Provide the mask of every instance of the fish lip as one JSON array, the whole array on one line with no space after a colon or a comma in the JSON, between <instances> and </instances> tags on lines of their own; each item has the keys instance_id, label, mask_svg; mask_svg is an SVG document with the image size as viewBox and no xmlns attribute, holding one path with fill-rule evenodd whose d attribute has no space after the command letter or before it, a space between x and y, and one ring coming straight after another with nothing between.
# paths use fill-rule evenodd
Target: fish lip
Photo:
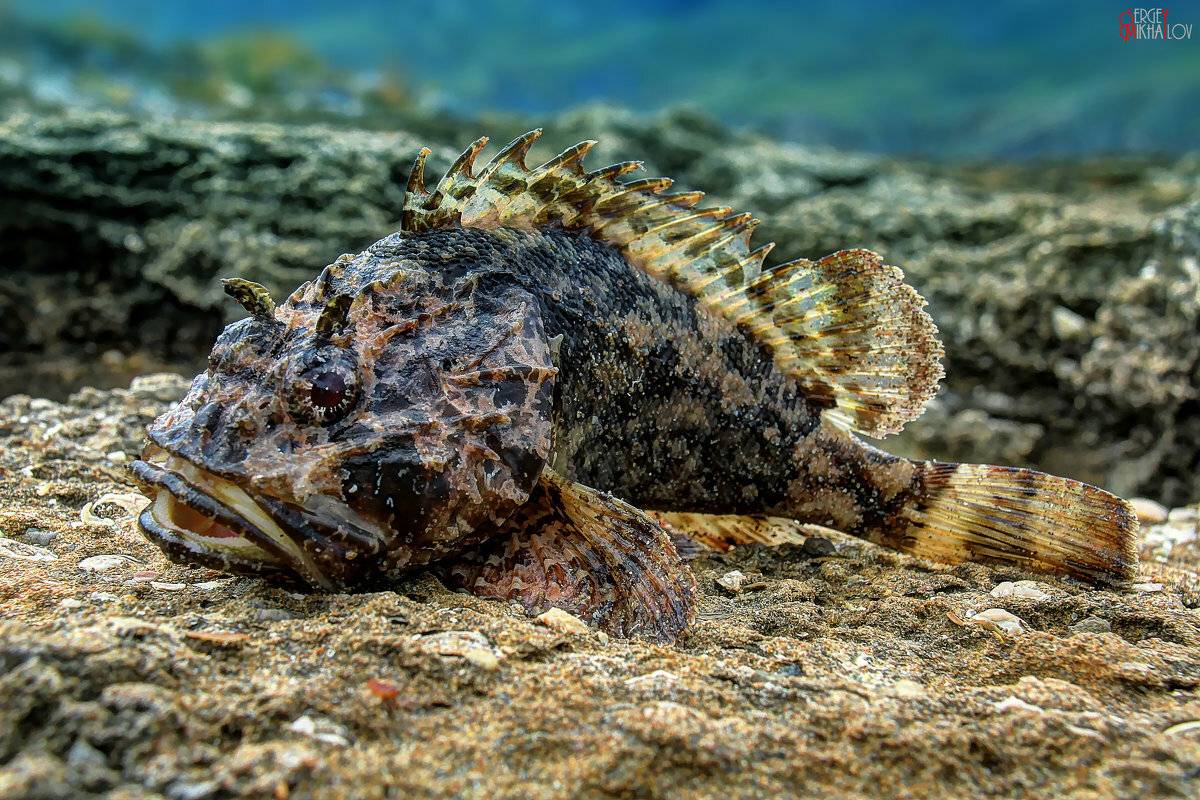
<instances>
[{"instance_id":1,"label":"fish lip","mask_svg":"<svg viewBox=\"0 0 1200 800\"><path fill-rule=\"evenodd\" d=\"M144 536L152 541L172 561L189 566L199 565L228 573L260 575L271 574L291 574L276 563L249 559L235 559L199 544L182 536L177 530L160 524L152 511L149 507L139 515L137 522Z\"/></svg>"},{"instance_id":2,"label":"fish lip","mask_svg":"<svg viewBox=\"0 0 1200 800\"><path fill-rule=\"evenodd\" d=\"M306 584L318 589L330 589L329 583L312 563L287 550L271 535L198 485L169 467L171 460L180 458L162 448L148 448L143 459L134 460L129 467L135 479L151 497L165 490L179 502L243 536L273 560L261 561L249 558L232 559L230 554L222 556L216 548L207 547L183 535L177 530L162 524L153 513L153 505L139 515L138 523L144 534L169 556L176 555L188 562L199 562L220 570L247 571L253 574L270 573L291 573ZM218 474L198 466L189 460L181 459L192 465L200 474L221 478ZM157 456L165 457L167 464L159 464L149 460ZM259 503L260 513L270 517Z\"/></svg>"},{"instance_id":3,"label":"fish lip","mask_svg":"<svg viewBox=\"0 0 1200 800\"><path fill-rule=\"evenodd\" d=\"M232 482L246 478L243 474L233 470L224 470L215 468L204 463L195 455L187 452L191 448L186 446L180 448L178 440L168 433L157 429L158 419L146 431L148 442L143 451L142 460L150 461L155 456L164 456L170 459L186 463L206 474Z\"/></svg>"}]
</instances>

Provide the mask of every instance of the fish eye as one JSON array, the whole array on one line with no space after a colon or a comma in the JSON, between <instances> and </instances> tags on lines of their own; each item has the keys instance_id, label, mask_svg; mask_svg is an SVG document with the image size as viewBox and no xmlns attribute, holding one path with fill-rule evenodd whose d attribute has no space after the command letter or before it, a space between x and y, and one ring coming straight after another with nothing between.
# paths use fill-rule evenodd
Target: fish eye
<instances>
[{"instance_id":1,"label":"fish eye","mask_svg":"<svg viewBox=\"0 0 1200 800\"><path fill-rule=\"evenodd\" d=\"M341 348L332 347L320 349L298 364L289 380L289 406L292 416L299 421L327 424L343 419L356 403L360 390L358 375L357 362L353 354Z\"/></svg>"}]
</instances>

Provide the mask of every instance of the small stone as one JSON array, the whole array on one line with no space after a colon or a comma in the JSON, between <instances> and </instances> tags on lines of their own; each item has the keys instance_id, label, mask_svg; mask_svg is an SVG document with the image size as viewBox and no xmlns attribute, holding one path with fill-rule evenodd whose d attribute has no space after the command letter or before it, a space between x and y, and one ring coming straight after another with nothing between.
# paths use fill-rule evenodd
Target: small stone
<instances>
[{"instance_id":1,"label":"small stone","mask_svg":"<svg viewBox=\"0 0 1200 800\"><path fill-rule=\"evenodd\" d=\"M1090 323L1085 317L1063 306L1055 306L1051 312L1051 325L1056 337L1062 340L1070 340L1082 337L1087 334Z\"/></svg>"},{"instance_id":2,"label":"small stone","mask_svg":"<svg viewBox=\"0 0 1200 800\"><path fill-rule=\"evenodd\" d=\"M291 723L289 728L292 732L300 734L328 744L339 746L346 746L350 744L343 727L328 720L307 715L303 715Z\"/></svg>"},{"instance_id":3,"label":"small stone","mask_svg":"<svg viewBox=\"0 0 1200 800\"><path fill-rule=\"evenodd\" d=\"M992 608L970 616L966 619L977 624L988 624L993 625L1006 633L1015 634L1024 631L1024 624L1020 618L1003 609L997 608Z\"/></svg>"},{"instance_id":4,"label":"small stone","mask_svg":"<svg viewBox=\"0 0 1200 800\"><path fill-rule=\"evenodd\" d=\"M1070 630L1075 633L1110 633L1112 630L1111 624L1106 620L1102 618L1094 616L1088 616L1081 620L1070 626Z\"/></svg>"},{"instance_id":5,"label":"small stone","mask_svg":"<svg viewBox=\"0 0 1200 800\"><path fill-rule=\"evenodd\" d=\"M128 566L137 563L132 557L121 554L105 554L87 558L79 562L78 568L86 572L101 573Z\"/></svg>"},{"instance_id":6,"label":"small stone","mask_svg":"<svg viewBox=\"0 0 1200 800\"><path fill-rule=\"evenodd\" d=\"M623 682L629 689L648 691L654 694L659 695L677 688L681 685L681 678L671 672L662 669L627 679Z\"/></svg>"},{"instance_id":7,"label":"small stone","mask_svg":"<svg viewBox=\"0 0 1200 800\"><path fill-rule=\"evenodd\" d=\"M220 782L213 780L206 781L178 781L169 785L166 789L167 797L171 800L204 800L217 794L221 788Z\"/></svg>"},{"instance_id":8,"label":"small stone","mask_svg":"<svg viewBox=\"0 0 1200 800\"><path fill-rule=\"evenodd\" d=\"M12 539L0 537L0 557L26 561L56 561L58 556L46 548Z\"/></svg>"},{"instance_id":9,"label":"small stone","mask_svg":"<svg viewBox=\"0 0 1200 800\"><path fill-rule=\"evenodd\" d=\"M475 631L446 631L417 637L418 646L427 652L441 656L460 658L485 671L496 671L499 667L499 655L485 636Z\"/></svg>"},{"instance_id":10,"label":"small stone","mask_svg":"<svg viewBox=\"0 0 1200 800\"><path fill-rule=\"evenodd\" d=\"M1015 696L1010 695L1009 697L1001 701L993 703L994 708L999 714L1011 710L1018 710L1037 713L1045 713L1042 707L1028 703Z\"/></svg>"},{"instance_id":11,"label":"small stone","mask_svg":"<svg viewBox=\"0 0 1200 800\"><path fill-rule=\"evenodd\" d=\"M480 669L488 672L492 672L499 669L499 657L491 650L473 650L464 651L462 656L467 662Z\"/></svg>"},{"instance_id":12,"label":"small stone","mask_svg":"<svg viewBox=\"0 0 1200 800\"><path fill-rule=\"evenodd\" d=\"M270 607L257 609L256 618L260 621L287 621L295 618L294 614L288 610L281 608Z\"/></svg>"},{"instance_id":13,"label":"small stone","mask_svg":"<svg viewBox=\"0 0 1200 800\"><path fill-rule=\"evenodd\" d=\"M1153 665L1143 662L1134 662L1133 661L1120 663L1117 668L1117 672L1121 677L1138 681L1142 681L1153 678L1156 671Z\"/></svg>"},{"instance_id":14,"label":"small stone","mask_svg":"<svg viewBox=\"0 0 1200 800\"><path fill-rule=\"evenodd\" d=\"M818 536L811 536L806 538L801 546L802 551L807 555L811 557L824 557L832 555L836 553L836 548L833 542L826 538Z\"/></svg>"},{"instance_id":15,"label":"small stone","mask_svg":"<svg viewBox=\"0 0 1200 800\"><path fill-rule=\"evenodd\" d=\"M67 610L77 610L84 607L86 604L82 601L76 598L64 598L59 602L59 606Z\"/></svg>"},{"instance_id":16,"label":"small stone","mask_svg":"<svg viewBox=\"0 0 1200 800\"><path fill-rule=\"evenodd\" d=\"M196 583L192 585L195 588L204 591L213 591L222 588L235 580L231 578L226 578Z\"/></svg>"},{"instance_id":17,"label":"small stone","mask_svg":"<svg viewBox=\"0 0 1200 800\"><path fill-rule=\"evenodd\" d=\"M181 591L187 588L187 584L182 583L155 581L150 581L150 585L154 588L164 591Z\"/></svg>"},{"instance_id":18,"label":"small stone","mask_svg":"<svg viewBox=\"0 0 1200 800\"><path fill-rule=\"evenodd\" d=\"M1154 582L1133 583L1131 588L1140 593L1153 593L1162 591L1164 587L1163 584Z\"/></svg>"},{"instance_id":19,"label":"small stone","mask_svg":"<svg viewBox=\"0 0 1200 800\"><path fill-rule=\"evenodd\" d=\"M926 695L926 689L921 683L906 678L902 678L893 683L890 689L893 696L904 699L914 699L922 697Z\"/></svg>"},{"instance_id":20,"label":"small stone","mask_svg":"<svg viewBox=\"0 0 1200 800\"><path fill-rule=\"evenodd\" d=\"M1194 507L1185 507L1173 509L1167 515L1167 521L1174 523L1195 523L1200 520L1200 508Z\"/></svg>"},{"instance_id":21,"label":"small stone","mask_svg":"<svg viewBox=\"0 0 1200 800\"><path fill-rule=\"evenodd\" d=\"M25 541L33 545L44 547L48 545L58 536L58 532L31 527L24 531L22 535Z\"/></svg>"},{"instance_id":22,"label":"small stone","mask_svg":"<svg viewBox=\"0 0 1200 800\"><path fill-rule=\"evenodd\" d=\"M717 579L716 583L728 591L734 594L740 593L745 582L745 576L740 570L733 570L726 573Z\"/></svg>"},{"instance_id":23,"label":"small stone","mask_svg":"<svg viewBox=\"0 0 1200 800\"><path fill-rule=\"evenodd\" d=\"M190 639L202 643L215 645L221 647L238 647L250 641L250 636L246 633L226 631L198 631L186 631L185 636Z\"/></svg>"},{"instance_id":24,"label":"small stone","mask_svg":"<svg viewBox=\"0 0 1200 800\"><path fill-rule=\"evenodd\" d=\"M555 607L549 609L536 617L537 622L557 632L571 634L585 634L589 632L588 626L579 618L562 609Z\"/></svg>"},{"instance_id":25,"label":"small stone","mask_svg":"<svg viewBox=\"0 0 1200 800\"><path fill-rule=\"evenodd\" d=\"M1146 498L1131 498L1129 502L1140 522L1148 524L1159 524L1167 521L1169 512L1165 506L1153 500Z\"/></svg>"},{"instance_id":26,"label":"small stone","mask_svg":"<svg viewBox=\"0 0 1200 800\"><path fill-rule=\"evenodd\" d=\"M107 760L103 754L82 738L77 738L67 753L67 763L76 770L88 767L97 768L107 768Z\"/></svg>"},{"instance_id":27,"label":"small stone","mask_svg":"<svg viewBox=\"0 0 1200 800\"><path fill-rule=\"evenodd\" d=\"M1038 601L1049 599L1050 595L1039 588L1038 582L1029 580L1023 580L1015 582L1007 581L999 583L991 592L991 596L998 598L1015 597Z\"/></svg>"},{"instance_id":28,"label":"small stone","mask_svg":"<svg viewBox=\"0 0 1200 800\"><path fill-rule=\"evenodd\" d=\"M167 373L158 373L136 377L131 381L130 392L138 399L168 402L177 400L184 395L189 387L189 381L181 376Z\"/></svg>"}]
</instances>

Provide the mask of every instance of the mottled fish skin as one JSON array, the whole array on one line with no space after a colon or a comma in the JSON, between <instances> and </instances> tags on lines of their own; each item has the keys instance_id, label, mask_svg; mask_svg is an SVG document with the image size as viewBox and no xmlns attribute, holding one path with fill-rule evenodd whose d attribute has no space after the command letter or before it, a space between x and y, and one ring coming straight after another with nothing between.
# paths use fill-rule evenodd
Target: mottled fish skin
<instances>
[{"instance_id":1,"label":"mottled fish skin","mask_svg":"<svg viewBox=\"0 0 1200 800\"><path fill-rule=\"evenodd\" d=\"M918 475L910 462L865 446L820 418L827 401L809 396L779 369L763 348L734 326L698 305L692 297L632 268L615 249L578 232L463 229L387 237L367 250L370 259L420 265L445 282L469 275L501 292L515 283L539 301L547 337L562 337L557 347L553 468L573 481L611 492L632 505L654 510L728 514L773 513L854 532L875 527L904 501ZM359 269L372 276L377 268L349 263L343 280L351 281Z\"/></svg>"},{"instance_id":2,"label":"mottled fish skin","mask_svg":"<svg viewBox=\"0 0 1200 800\"><path fill-rule=\"evenodd\" d=\"M225 503L223 492L245 492L236 513L217 519L315 586L355 586L383 580L478 543L526 501L550 455L554 368L537 301L515 283L487 286L484 270L454 268L454 264L478 266L469 250L435 256L428 248L408 263L372 255L343 259L301 288L270 316L255 316L230 325L213 348L208 371L197 377L184 400L153 423L146 458L132 465L136 476L153 494L164 488L180 501L207 514ZM178 532L167 529L147 511L142 527L178 560L203 562L177 545ZM314 377L345 388L345 402L333 410L314 407ZM261 573L257 558L239 561L226 552L218 556L231 571Z\"/></svg>"}]
</instances>

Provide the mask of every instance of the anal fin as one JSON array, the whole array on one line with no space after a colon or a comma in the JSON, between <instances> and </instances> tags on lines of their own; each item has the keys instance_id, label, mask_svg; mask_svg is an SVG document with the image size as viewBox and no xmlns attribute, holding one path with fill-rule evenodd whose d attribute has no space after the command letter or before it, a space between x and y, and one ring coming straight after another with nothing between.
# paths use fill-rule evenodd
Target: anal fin
<instances>
[{"instance_id":1,"label":"anal fin","mask_svg":"<svg viewBox=\"0 0 1200 800\"><path fill-rule=\"evenodd\" d=\"M677 553L668 532L646 514L606 494L569 481L547 469L528 500L489 541L442 568L446 581L481 597L520 602L528 612L538 613L555 606L569 612L617 636L641 636L663 642L672 642L694 617L696 581Z\"/></svg>"},{"instance_id":2,"label":"anal fin","mask_svg":"<svg viewBox=\"0 0 1200 800\"><path fill-rule=\"evenodd\" d=\"M784 517L752 515L730 515L681 512L648 512L668 529L713 551L726 552L736 545L758 544L772 546L787 544L801 544L809 537L805 525Z\"/></svg>"}]
</instances>

